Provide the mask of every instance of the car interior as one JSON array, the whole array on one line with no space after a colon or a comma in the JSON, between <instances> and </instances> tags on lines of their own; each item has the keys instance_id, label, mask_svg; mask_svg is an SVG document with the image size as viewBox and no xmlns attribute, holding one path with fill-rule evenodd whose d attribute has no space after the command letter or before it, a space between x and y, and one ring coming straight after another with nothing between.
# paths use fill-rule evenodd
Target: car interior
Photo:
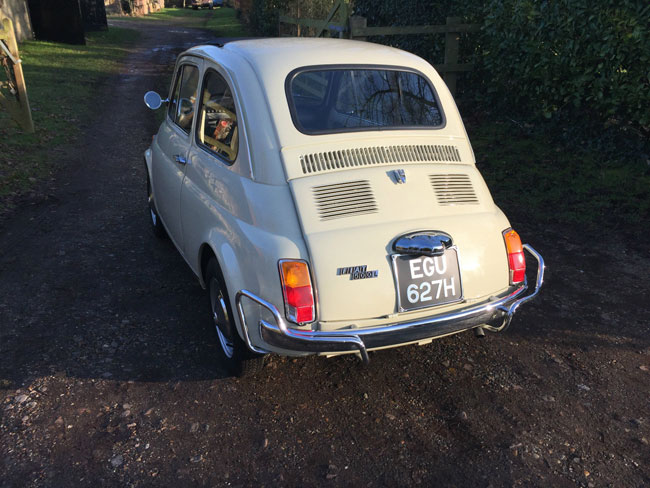
<instances>
[{"instance_id":1,"label":"car interior","mask_svg":"<svg viewBox=\"0 0 650 488\"><path fill-rule=\"evenodd\" d=\"M238 148L238 132L236 110L231 90L223 77L215 71L209 70L205 76L204 80L199 123L197 129L197 136L200 143L204 146L231 161L236 159Z\"/></svg>"}]
</instances>

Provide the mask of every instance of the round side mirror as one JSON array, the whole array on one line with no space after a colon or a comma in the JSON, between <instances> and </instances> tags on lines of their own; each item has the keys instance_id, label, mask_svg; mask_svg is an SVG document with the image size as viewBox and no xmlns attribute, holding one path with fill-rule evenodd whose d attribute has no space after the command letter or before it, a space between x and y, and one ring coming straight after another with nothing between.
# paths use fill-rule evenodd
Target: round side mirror
<instances>
[{"instance_id":1,"label":"round side mirror","mask_svg":"<svg viewBox=\"0 0 650 488\"><path fill-rule=\"evenodd\" d=\"M153 110L158 109L162 104L162 100L159 94L153 91L148 91L144 96L144 102L147 107Z\"/></svg>"}]
</instances>

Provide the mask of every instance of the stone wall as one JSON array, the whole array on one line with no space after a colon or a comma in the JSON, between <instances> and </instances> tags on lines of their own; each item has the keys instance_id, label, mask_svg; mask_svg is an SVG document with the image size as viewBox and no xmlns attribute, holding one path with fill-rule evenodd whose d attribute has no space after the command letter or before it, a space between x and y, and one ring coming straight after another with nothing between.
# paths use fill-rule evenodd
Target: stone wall
<instances>
[{"instance_id":1,"label":"stone wall","mask_svg":"<svg viewBox=\"0 0 650 488\"><path fill-rule=\"evenodd\" d=\"M164 6L164 0L133 0L134 8L134 14L138 16L144 15L161 10Z\"/></svg>"},{"instance_id":2,"label":"stone wall","mask_svg":"<svg viewBox=\"0 0 650 488\"><path fill-rule=\"evenodd\" d=\"M32 39L33 35L31 21L28 10L26 0L0 0L0 17L6 17L12 20L16 34L17 40L20 41L27 39Z\"/></svg>"}]
</instances>

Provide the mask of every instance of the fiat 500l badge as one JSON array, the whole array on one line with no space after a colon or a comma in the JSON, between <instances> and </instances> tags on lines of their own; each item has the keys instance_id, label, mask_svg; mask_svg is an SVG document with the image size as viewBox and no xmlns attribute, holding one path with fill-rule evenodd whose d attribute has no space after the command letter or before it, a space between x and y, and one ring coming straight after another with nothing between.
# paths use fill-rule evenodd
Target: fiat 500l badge
<instances>
[{"instance_id":1,"label":"fiat 500l badge","mask_svg":"<svg viewBox=\"0 0 650 488\"><path fill-rule=\"evenodd\" d=\"M349 275L351 280L366 279L371 278L375 278L379 276L379 270L367 270L367 265L360 265L362 266L343 267L337 268L337 275Z\"/></svg>"}]
</instances>

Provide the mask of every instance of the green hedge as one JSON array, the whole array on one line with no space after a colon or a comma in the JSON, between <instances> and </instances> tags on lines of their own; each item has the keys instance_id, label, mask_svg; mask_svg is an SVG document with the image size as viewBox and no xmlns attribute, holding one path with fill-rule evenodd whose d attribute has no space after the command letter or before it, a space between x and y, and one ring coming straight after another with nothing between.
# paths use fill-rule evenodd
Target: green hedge
<instances>
[{"instance_id":1,"label":"green hedge","mask_svg":"<svg viewBox=\"0 0 650 488\"><path fill-rule=\"evenodd\" d=\"M248 20L249 25L251 29L256 35L276 37L278 33L278 15L279 11L284 11L287 7L289 0L253 0L245 6L246 11L242 12L244 18Z\"/></svg>"},{"instance_id":2,"label":"green hedge","mask_svg":"<svg viewBox=\"0 0 650 488\"><path fill-rule=\"evenodd\" d=\"M650 135L650 3L645 0L500 0L432 1L355 0L355 12L368 18L368 25L412 25L432 23L443 24L446 16L458 16L469 22L481 24L481 33L461 40L461 54L474 60L477 68L461 85L465 95L531 118L541 117L580 118L586 123L628 124L645 135ZM371 39L417 53L435 63L442 61L442 37L403 36Z\"/></svg>"},{"instance_id":3,"label":"green hedge","mask_svg":"<svg viewBox=\"0 0 650 488\"><path fill-rule=\"evenodd\" d=\"M650 3L643 0L560 0L548 1L518 0L486 0L481 11L482 34L476 52L479 67L483 74L483 88L493 102L502 102L505 98L510 106L549 118L556 115L581 114L585 121L628 123L646 134L650 128Z\"/></svg>"},{"instance_id":4,"label":"green hedge","mask_svg":"<svg viewBox=\"0 0 650 488\"><path fill-rule=\"evenodd\" d=\"M251 28L257 35L270 36L278 36L278 15L280 11L286 14L303 18L324 18L337 0L252 0L245 5L242 3L243 16L248 19Z\"/></svg>"}]
</instances>

